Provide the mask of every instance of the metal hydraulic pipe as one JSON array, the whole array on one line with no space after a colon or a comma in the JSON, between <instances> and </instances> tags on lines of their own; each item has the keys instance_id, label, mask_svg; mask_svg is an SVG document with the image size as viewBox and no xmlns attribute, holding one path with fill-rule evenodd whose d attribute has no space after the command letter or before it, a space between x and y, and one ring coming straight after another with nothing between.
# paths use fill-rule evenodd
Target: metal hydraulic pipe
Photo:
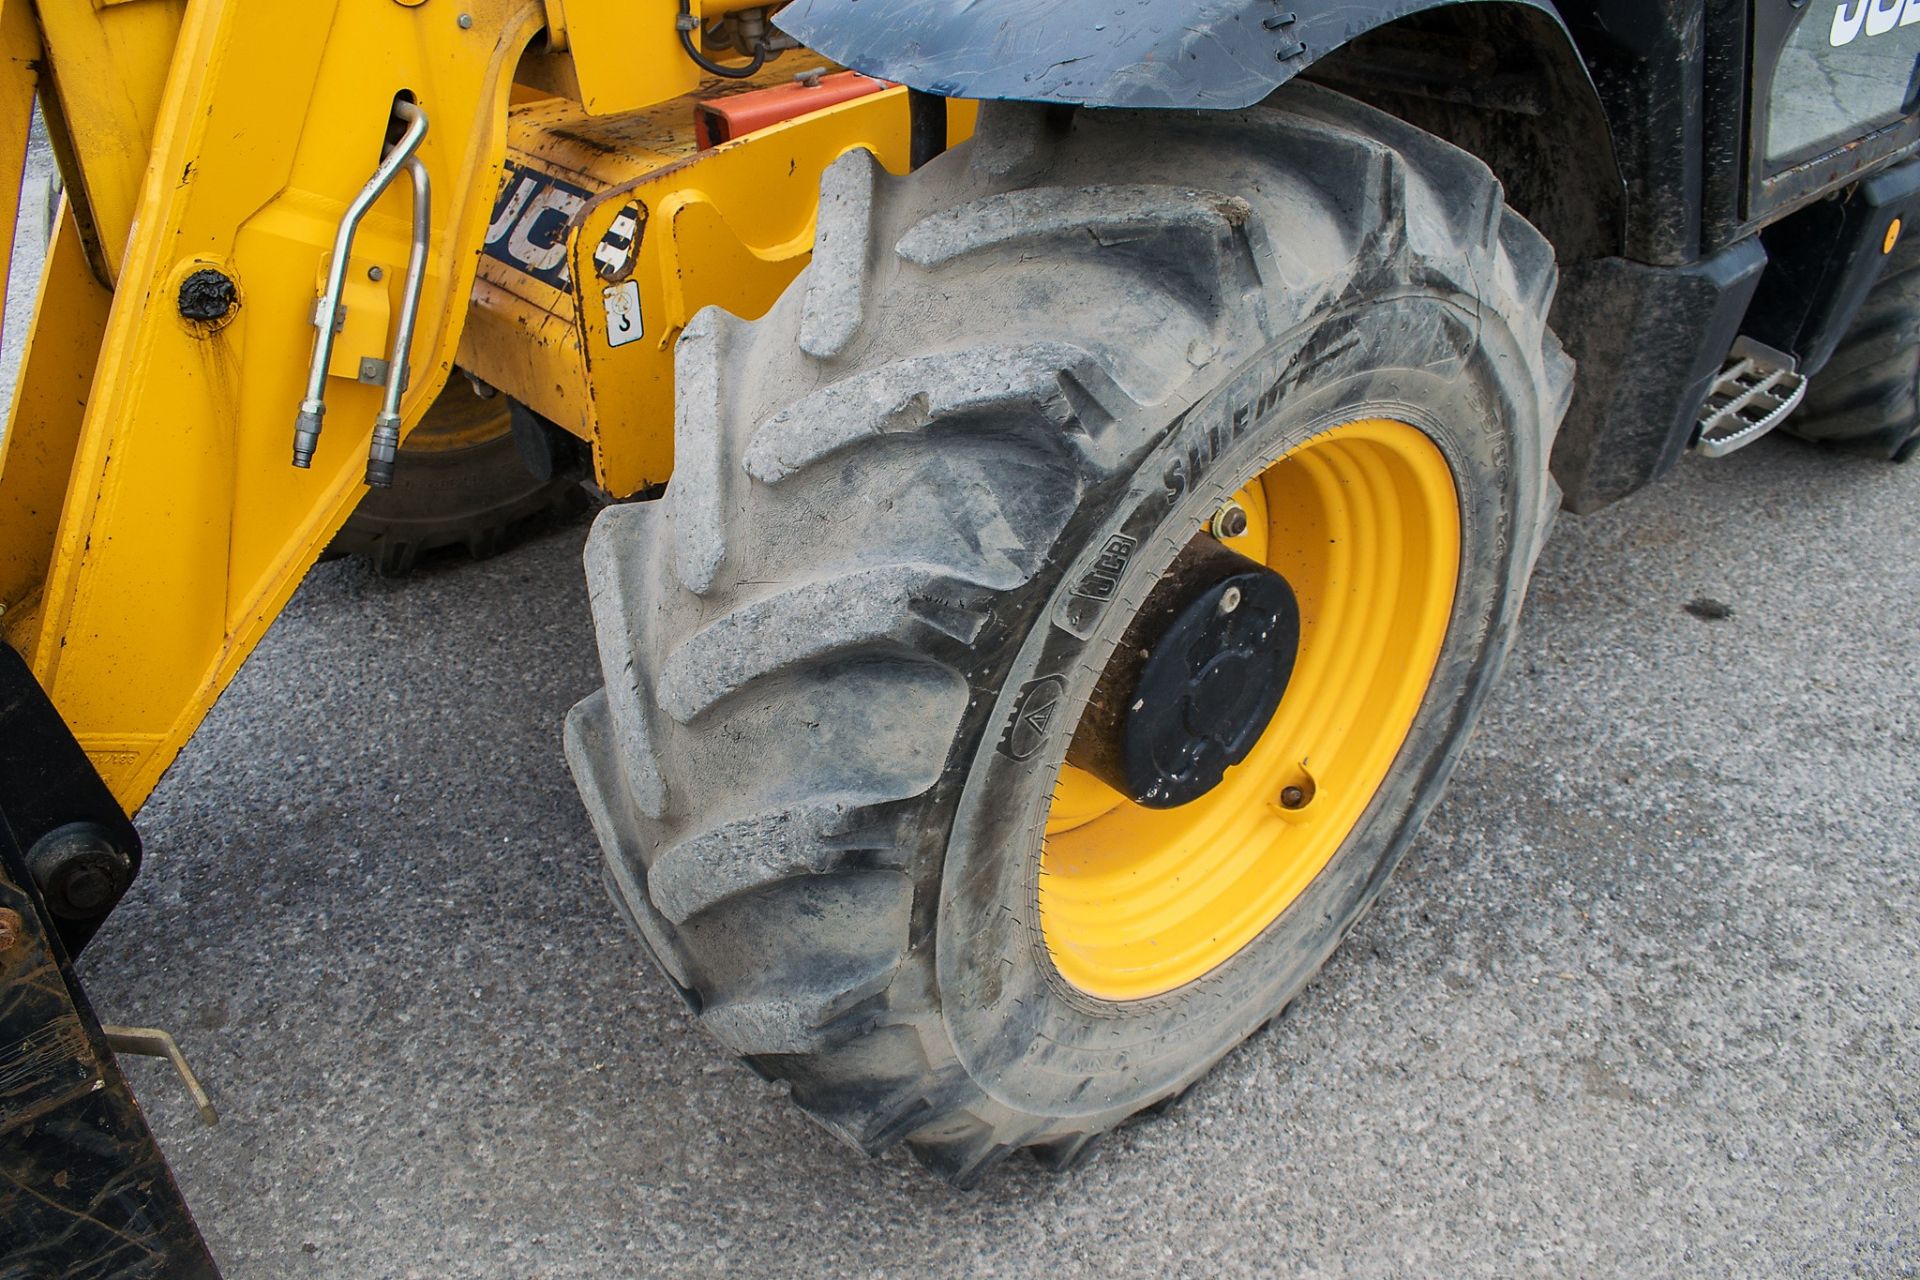
<instances>
[{"instance_id":1,"label":"metal hydraulic pipe","mask_svg":"<svg viewBox=\"0 0 1920 1280\"><path fill-rule=\"evenodd\" d=\"M384 402L371 439L365 481L374 488L392 485L401 427L400 405L410 379L410 352L417 321L430 246L431 222L430 176L424 164L415 156L409 156L405 166L411 179L413 199L412 240L401 309L388 368Z\"/></svg>"},{"instance_id":2,"label":"metal hydraulic pipe","mask_svg":"<svg viewBox=\"0 0 1920 1280\"><path fill-rule=\"evenodd\" d=\"M376 172L349 205L337 231L326 284L313 316L318 333L306 393L296 420L293 465L302 469L310 466L325 415L325 384L337 333L345 320L341 304L354 237L364 217L417 152L428 130L427 116L413 102L396 102L393 114L407 123L407 129L382 160Z\"/></svg>"}]
</instances>

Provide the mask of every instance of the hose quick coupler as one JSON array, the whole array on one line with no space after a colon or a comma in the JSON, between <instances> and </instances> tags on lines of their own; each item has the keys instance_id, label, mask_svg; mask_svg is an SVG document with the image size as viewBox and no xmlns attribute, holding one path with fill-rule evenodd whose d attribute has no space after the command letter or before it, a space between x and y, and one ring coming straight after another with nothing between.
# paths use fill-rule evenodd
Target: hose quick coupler
<instances>
[{"instance_id":1,"label":"hose quick coupler","mask_svg":"<svg viewBox=\"0 0 1920 1280\"><path fill-rule=\"evenodd\" d=\"M370 487L385 488L392 486L400 433L400 419L397 415L382 413L377 419L370 445L365 480Z\"/></svg>"},{"instance_id":2,"label":"hose quick coupler","mask_svg":"<svg viewBox=\"0 0 1920 1280\"><path fill-rule=\"evenodd\" d=\"M307 400L302 402L296 421L293 456L293 466L304 469L309 468L321 430L325 409L324 403L316 400Z\"/></svg>"}]
</instances>

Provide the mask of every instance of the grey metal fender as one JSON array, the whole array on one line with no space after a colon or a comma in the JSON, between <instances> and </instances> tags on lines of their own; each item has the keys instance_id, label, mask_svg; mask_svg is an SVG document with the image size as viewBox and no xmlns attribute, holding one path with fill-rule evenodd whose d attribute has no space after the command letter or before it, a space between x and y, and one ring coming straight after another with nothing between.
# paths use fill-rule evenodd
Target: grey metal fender
<instances>
[{"instance_id":1,"label":"grey metal fender","mask_svg":"<svg viewBox=\"0 0 1920 1280\"><path fill-rule=\"evenodd\" d=\"M821 54L867 74L947 97L1017 100L1114 107L1237 109L1258 101L1323 55L1372 28L1419 11L1478 0L796 0L774 18L778 26ZM1534 8L1560 19L1547 0L1499 0Z\"/></svg>"}]
</instances>

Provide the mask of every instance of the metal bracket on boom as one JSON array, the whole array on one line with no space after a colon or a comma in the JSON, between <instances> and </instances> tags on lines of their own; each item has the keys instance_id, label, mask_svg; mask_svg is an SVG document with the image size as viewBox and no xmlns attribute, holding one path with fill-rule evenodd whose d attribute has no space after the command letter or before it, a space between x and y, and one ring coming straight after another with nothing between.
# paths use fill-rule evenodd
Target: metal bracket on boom
<instances>
[{"instance_id":1,"label":"metal bracket on boom","mask_svg":"<svg viewBox=\"0 0 1920 1280\"><path fill-rule=\"evenodd\" d=\"M317 334L307 388L296 419L293 466L310 468L326 412L325 388L335 340L344 323L343 293L354 240L365 215L405 169L413 188L412 234L407 275L390 358L386 363L386 395L369 448L367 484L377 487L391 486L400 430L400 402L409 381L409 356L422 296L431 229L430 178L417 153L429 127L426 114L414 102L402 101L395 104L394 115L408 126L400 139L388 151L374 175L346 209L335 238L327 279L313 316Z\"/></svg>"}]
</instances>

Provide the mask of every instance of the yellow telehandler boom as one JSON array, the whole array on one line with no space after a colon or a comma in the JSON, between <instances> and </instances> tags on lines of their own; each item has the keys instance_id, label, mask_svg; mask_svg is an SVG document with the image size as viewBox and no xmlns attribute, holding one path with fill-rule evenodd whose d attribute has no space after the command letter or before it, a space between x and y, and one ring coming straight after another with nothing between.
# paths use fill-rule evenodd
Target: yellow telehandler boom
<instances>
[{"instance_id":1,"label":"yellow telehandler boom","mask_svg":"<svg viewBox=\"0 0 1920 1280\"><path fill-rule=\"evenodd\" d=\"M294 5L134 0L95 4L5 1L0 184L17 188L32 104L41 101L68 184L0 457L0 622L123 805L136 809L364 492L372 433L393 400L400 435L419 421L456 364L591 444L597 480L615 498L663 483L671 472L672 342L693 311L715 302L747 315L764 309L808 258L820 172L844 151L868 146L897 169L907 165L907 91L889 86L809 112L802 93L785 119L744 137L698 146L695 94L791 84L800 56L772 63L744 86L709 76L683 54L670 0L346 0ZM608 309L631 301L631 339L608 345ZM706 26L750 5L710 0L691 15ZM331 300L336 326L316 331L317 310Z\"/></svg>"}]
</instances>

